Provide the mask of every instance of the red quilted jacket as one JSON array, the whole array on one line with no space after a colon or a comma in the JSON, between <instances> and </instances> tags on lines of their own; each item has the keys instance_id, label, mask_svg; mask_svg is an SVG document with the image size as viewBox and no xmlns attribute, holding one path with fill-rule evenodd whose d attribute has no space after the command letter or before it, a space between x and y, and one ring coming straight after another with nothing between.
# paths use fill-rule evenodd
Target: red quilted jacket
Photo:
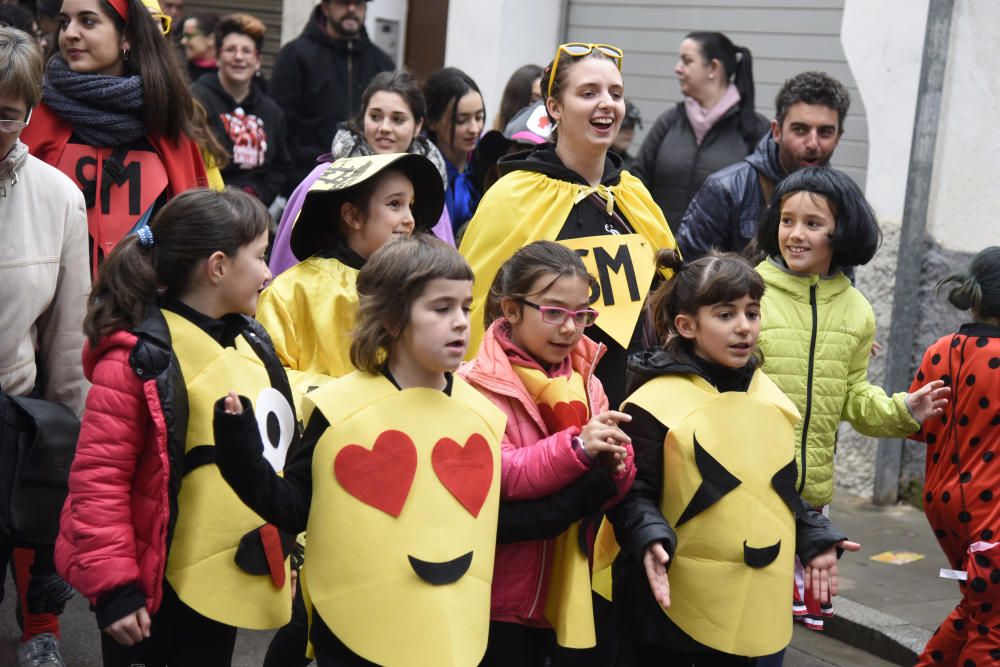
<instances>
[{"instance_id":1,"label":"red quilted jacket","mask_svg":"<svg viewBox=\"0 0 1000 667\"><path fill-rule=\"evenodd\" d=\"M536 404L515 374L508 358L496 337L497 322L486 331L476 358L459 369L458 374L487 397L507 415L507 425L502 445L501 494L504 500L525 500L543 497L565 488L586 472L587 468L573 449L570 441L575 432L565 431L549 434ZM491 619L540 627L550 626L542 615L551 565L553 540L537 540L497 545L491 600ZM608 398L593 371L603 352L603 347L584 337L571 353L572 368L586 379L591 415L608 410ZM627 493L635 476L634 459L630 450L626 470L614 477L620 493L609 505L616 503Z\"/></svg>"},{"instance_id":2,"label":"red quilted jacket","mask_svg":"<svg viewBox=\"0 0 1000 667\"><path fill-rule=\"evenodd\" d=\"M146 599L146 608L153 614L160 606L167 551L167 536L170 510L167 429L154 378L141 379L130 364L129 358L138 340L135 334L120 330L102 340L97 347L85 346L83 358L85 374L93 385L88 395L79 440L69 479L69 494L63 509L55 553L57 569L65 579L95 604L101 595L127 584L137 584Z\"/></svg>"}]
</instances>

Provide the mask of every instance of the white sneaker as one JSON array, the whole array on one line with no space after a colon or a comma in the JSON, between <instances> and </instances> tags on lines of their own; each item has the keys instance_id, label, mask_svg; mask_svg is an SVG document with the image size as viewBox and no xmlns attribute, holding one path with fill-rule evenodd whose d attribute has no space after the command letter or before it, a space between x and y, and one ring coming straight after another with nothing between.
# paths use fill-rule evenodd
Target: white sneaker
<instances>
[{"instance_id":1,"label":"white sneaker","mask_svg":"<svg viewBox=\"0 0 1000 667\"><path fill-rule=\"evenodd\" d=\"M65 663L60 653L58 642L54 634L50 633L43 633L33 637L18 647L18 667L65 667Z\"/></svg>"}]
</instances>

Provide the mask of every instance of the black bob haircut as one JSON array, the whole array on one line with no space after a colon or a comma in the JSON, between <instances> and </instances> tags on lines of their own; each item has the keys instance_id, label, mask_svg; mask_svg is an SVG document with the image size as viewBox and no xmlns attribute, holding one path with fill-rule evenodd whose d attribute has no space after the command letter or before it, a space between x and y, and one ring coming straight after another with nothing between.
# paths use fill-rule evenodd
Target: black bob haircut
<instances>
[{"instance_id":1,"label":"black bob haircut","mask_svg":"<svg viewBox=\"0 0 1000 667\"><path fill-rule=\"evenodd\" d=\"M873 210L855 182L841 171L827 167L807 167L789 175L776 188L768 207L763 214L758 228L757 245L769 255L777 257L781 255L778 239L778 232L781 220L781 205L787 197L798 192L806 192L824 197L829 205L836 221L835 229L829 240L833 253L831 269L864 265L872 259L881 244L882 235Z\"/></svg>"}]
</instances>

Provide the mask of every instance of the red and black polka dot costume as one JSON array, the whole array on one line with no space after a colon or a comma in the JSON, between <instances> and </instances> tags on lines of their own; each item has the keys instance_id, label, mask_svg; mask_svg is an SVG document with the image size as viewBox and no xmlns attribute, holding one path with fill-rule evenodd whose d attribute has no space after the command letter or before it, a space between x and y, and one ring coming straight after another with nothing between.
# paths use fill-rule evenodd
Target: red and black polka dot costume
<instances>
[{"instance_id":1,"label":"red and black polka dot costume","mask_svg":"<svg viewBox=\"0 0 1000 667\"><path fill-rule=\"evenodd\" d=\"M967 667L1000 664L1000 491L1000 327L977 323L963 325L958 333L943 337L928 348L910 391L939 378L953 389L949 405L943 417L928 420L911 438L927 443L927 452L924 512L952 568L968 572L968 580L960 583L963 600L935 632L918 661L918 665L956 665Z\"/></svg>"}]
</instances>

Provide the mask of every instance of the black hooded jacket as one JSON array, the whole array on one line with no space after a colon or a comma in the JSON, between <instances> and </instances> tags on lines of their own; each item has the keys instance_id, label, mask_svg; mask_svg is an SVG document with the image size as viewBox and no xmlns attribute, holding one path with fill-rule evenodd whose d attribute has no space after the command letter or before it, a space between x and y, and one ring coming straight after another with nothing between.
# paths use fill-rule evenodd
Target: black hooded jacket
<instances>
[{"instance_id":1,"label":"black hooded jacket","mask_svg":"<svg viewBox=\"0 0 1000 667\"><path fill-rule=\"evenodd\" d=\"M334 39L324 29L324 18L317 4L301 35L281 48L274 65L269 92L284 112L288 129L288 142L292 163L285 182L286 196L315 167L316 157L329 152L338 124L359 115L363 91L377 73L394 69L395 65L391 58L372 43L364 30L354 39Z\"/></svg>"},{"instance_id":2,"label":"black hooded jacket","mask_svg":"<svg viewBox=\"0 0 1000 667\"><path fill-rule=\"evenodd\" d=\"M628 353L643 349L642 334L645 319L643 314L639 319L633 332L632 339L626 350L600 328L600 321L585 332L587 336L607 347L607 352L602 358L595 373L601 381L612 407L617 407L626 396L624 385ZM611 219L605 211L603 200L599 204L590 197L573 206L567 219L555 240L563 240L615 234L630 234L635 232L616 204L615 209L617 216ZM498 163L501 176L517 170L533 171L551 178L584 185L588 184L584 178L564 165L551 144L545 144L529 152L514 154L500 159ZM623 169L622 158L615 153L607 152L601 184L612 187L619 183Z\"/></svg>"},{"instance_id":3,"label":"black hooded jacket","mask_svg":"<svg viewBox=\"0 0 1000 667\"><path fill-rule=\"evenodd\" d=\"M678 538L660 510L663 481L663 446L669 428L653 415L627 401L622 410L632 416L632 421L620 425L632 440L637 475L629 493L621 502L607 512L622 550L613 566L613 593L616 606L622 611L621 627L636 643L662 645L686 654L712 651L685 634L662 611L651 593L642 562L647 547L654 542L661 542L673 560ZM658 347L630 356L627 386L630 395L645 383L662 375L675 374L694 375L702 378L721 392L747 390L755 372L753 363L738 369L731 369L688 354L673 354ZM805 563L846 537L834 528L827 518L796 496L801 506L793 510L796 518L796 555ZM705 582L705 586L724 586L726 582Z\"/></svg>"},{"instance_id":4,"label":"black hooded jacket","mask_svg":"<svg viewBox=\"0 0 1000 667\"><path fill-rule=\"evenodd\" d=\"M212 130L229 155L230 161L220 172L226 185L248 191L269 206L281 190L289 162L286 126L284 115L276 102L257 85L251 85L248 96L238 104L222 86L217 71L203 75L192 86L192 93L205 108Z\"/></svg>"}]
</instances>

